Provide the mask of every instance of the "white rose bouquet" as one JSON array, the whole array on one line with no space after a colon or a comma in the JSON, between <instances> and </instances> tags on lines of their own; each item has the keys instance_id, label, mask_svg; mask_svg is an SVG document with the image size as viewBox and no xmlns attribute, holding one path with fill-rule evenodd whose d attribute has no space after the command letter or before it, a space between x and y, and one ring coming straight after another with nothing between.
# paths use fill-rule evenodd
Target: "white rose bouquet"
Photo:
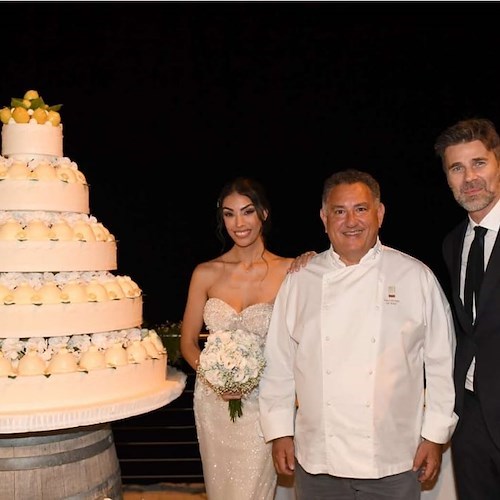
<instances>
[{"instance_id":1,"label":"white rose bouquet","mask_svg":"<svg viewBox=\"0 0 500 500\"><path fill-rule=\"evenodd\" d=\"M233 331L217 331L209 334L205 346L200 355L197 373L217 394L221 395L227 392L241 392L242 398L257 387L266 364L263 352L261 339L254 334L240 330ZM228 400L230 418L234 423L236 418L242 416L242 399Z\"/></svg>"}]
</instances>

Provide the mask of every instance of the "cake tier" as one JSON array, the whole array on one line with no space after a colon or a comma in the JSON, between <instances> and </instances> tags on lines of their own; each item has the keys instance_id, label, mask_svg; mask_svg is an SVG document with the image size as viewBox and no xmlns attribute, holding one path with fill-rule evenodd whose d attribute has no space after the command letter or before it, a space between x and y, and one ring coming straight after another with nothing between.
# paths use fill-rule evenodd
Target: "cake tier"
<instances>
[{"instance_id":1,"label":"cake tier","mask_svg":"<svg viewBox=\"0 0 500 500\"><path fill-rule=\"evenodd\" d=\"M83 426L123 419L151 411L166 405L181 395L186 383L186 375L182 372L166 366L166 356L137 364L114 368L109 368L84 373L54 374L49 377L43 376L18 377L14 379L6 377L0 378L0 393L4 402L0 410L0 434L46 431Z\"/></svg>"},{"instance_id":2,"label":"cake tier","mask_svg":"<svg viewBox=\"0 0 500 500\"><path fill-rule=\"evenodd\" d=\"M63 156L63 138L62 125L53 126L49 121L42 125L35 123L14 123L4 124L2 128L2 155L4 156L28 160L37 159L44 157L55 158Z\"/></svg>"},{"instance_id":3,"label":"cake tier","mask_svg":"<svg viewBox=\"0 0 500 500\"><path fill-rule=\"evenodd\" d=\"M18 180L2 181L0 178L0 210L39 210L76 212L89 214L89 191L87 184L70 184L62 181L56 182L25 180Z\"/></svg>"},{"instance_id":4,"label":"cake tier","mask_svg":"<svg viewBox=\"0 0 500 500\"><path fill-rule=\"evenodd\" d=\"M33 272L56 271L68 271L113 270L117 269L117 253L116 242L50 241L46 242L40 241L29 242L25 241L0 241L0 272Z\"/></svg>"},{"instance_id":5,"label":"cake tier","mask_svg":"<svg viewBox=\"0 0 500 500\"><path fill-rule=\"evenodd\" d=\"M44 337L70 335L117 330L136 327L142 325L142 308L143 304L142 297L118 299L104 302L92 302L36 305L25 304L0 305L0 338L17 337Z\"/></svg>"},{"instance_id":6,"label":"cake tier","mask_svg":"<svg viewBox=\"0 0 500 500\"><path fill-rule=\"evenodd\" d=\"M114 236L100 223L94 217L84 214L35 211L0 211L0 271L9 272L78 271L92 271L115 270L117 266L117 249Z\"/></svg>"},{"instance_id":7,"label":"cake tier","mask_svg":"<svg viewBox=\"0 0 500 500\"><path fill-rule=\"evenodd\" d=\"M139 363L129 364L115 368L110 367L86 372L76 372L60 374L26 376L13 378L9 377L0 377L0 392L2 396L2 406L1 411L43 411L57 407L66 407L88 405L93 405L135 397L147 392L152 388L162 384L166 378L166 358L164 354L160 359L150 359Z\"/></svg>"},{"instance_id":8,"label":"cake tier","mask_svg":"<svg viewBox=\"0 0 500 500\"><path fill-rule=\"evenodd\" d=\"M77 164L67 158L59 158L51 162L46 160L28 162L0 157L0 210L39 210L67 212L89 213L89 189L84 175L78 168Z\"/></svg>"}]
</instances>

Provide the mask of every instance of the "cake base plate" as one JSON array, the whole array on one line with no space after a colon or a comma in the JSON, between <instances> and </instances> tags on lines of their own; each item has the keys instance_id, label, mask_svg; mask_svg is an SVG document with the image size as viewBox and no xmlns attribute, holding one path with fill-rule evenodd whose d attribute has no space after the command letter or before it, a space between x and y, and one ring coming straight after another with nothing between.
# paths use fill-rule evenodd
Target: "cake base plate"
<instances>
[{"instance_id":1,"label":"cake base plate","mask_svg":"<svg viewBox=\"0 0 500 500\"><path fill-rule=\"evenodd\" d=\"M172 367L167 366L167 378L162 385L133 399L113 400L98 405L71 407L63 406L46 411L34 412L19 412L7 413L0 411L0 434L27 433L38 432L78 427L110 422L138 415L152 411L168 404L180 396L185 388L187 377L185 373Z\"/></svg>"}]
</instances>

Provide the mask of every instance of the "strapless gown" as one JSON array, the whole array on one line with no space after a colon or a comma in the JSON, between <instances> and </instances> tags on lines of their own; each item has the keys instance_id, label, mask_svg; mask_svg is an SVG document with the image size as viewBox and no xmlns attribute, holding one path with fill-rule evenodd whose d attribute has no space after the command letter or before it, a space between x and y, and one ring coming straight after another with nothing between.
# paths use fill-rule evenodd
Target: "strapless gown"
<instances>
[{"instance_id":1,"label":"strapless gown","mask_svg":"<svg viewBox=\"0 0 500 500\"><path fill-rule=\"evenodd\" d=\"M228 403L201 381L197 380L195 384L193 404L205 483L208 500L272 500L275 494L277 478L272 459L271 443L265 444L261 430L259 418L258 387L243 400L243 415L232 422L229 415ZM252 305L238 313L224 301L216 298L210 298L205 305L204 318L208 331L242 329L260 337L264 343L272 311L272 304L262 303Z\"/></svg>"}]
</instances>

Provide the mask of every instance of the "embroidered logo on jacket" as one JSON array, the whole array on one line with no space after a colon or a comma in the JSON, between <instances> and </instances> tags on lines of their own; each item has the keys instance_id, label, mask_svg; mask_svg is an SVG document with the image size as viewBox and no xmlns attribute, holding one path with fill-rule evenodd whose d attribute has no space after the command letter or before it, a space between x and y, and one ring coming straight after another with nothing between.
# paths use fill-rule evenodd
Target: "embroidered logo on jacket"
<instances>
[{"instance_id":1,"label":"embroidered logo on jacket","mask_svg":"<svg viewBox=\"0 0 500 500\"><path fill-rule=\"evenodd\" d=\"M396 292L396 286L394 285L389 285L387 288L387 292L384 298L385 303L388 304L395 304L399 303Z\"/></svg>"}]
</instances>

